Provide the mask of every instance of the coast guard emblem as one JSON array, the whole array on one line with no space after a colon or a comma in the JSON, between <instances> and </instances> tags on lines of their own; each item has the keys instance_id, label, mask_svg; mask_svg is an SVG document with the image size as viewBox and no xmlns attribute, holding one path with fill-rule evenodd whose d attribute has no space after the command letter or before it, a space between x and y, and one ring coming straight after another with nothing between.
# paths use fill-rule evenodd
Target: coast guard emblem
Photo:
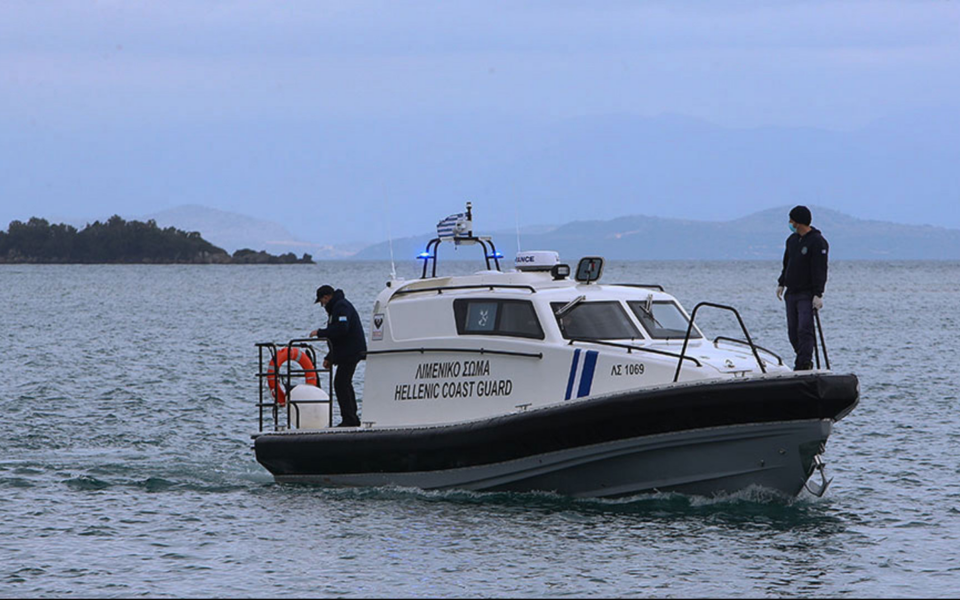
<instances>
[{"instance_id":1,"label":"coast guard emblem","mask_svg":"<svg viewBox=\"0 0 960 600\"><path fill-rule=\"evenodd\" d=\"M373 324L374 322L374 327L372 333L372 340L377 341L383 339L384 314L379 313L374 315Z\"/></svg>"},{"instance_id":2,"label":"coast guard emblem","mask_svg":"<svg viewBox=\"0 0 960 600\"><path fill-rule=\"evenodd\" d=\"M806 255L808 252L808 248L806 247L802 247L801 250L801 254Z\"/></svg>"}]
</instances>

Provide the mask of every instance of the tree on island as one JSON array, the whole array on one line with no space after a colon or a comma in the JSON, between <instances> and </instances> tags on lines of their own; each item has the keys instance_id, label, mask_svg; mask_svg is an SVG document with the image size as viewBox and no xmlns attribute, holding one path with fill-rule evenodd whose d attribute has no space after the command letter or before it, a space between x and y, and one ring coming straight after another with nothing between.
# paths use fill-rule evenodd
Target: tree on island
<instances>
[{"instance_id":1,"label":"tree on island","mask_svg":"<svg viewBox=\"0 0 960 600\"><path fill-rule=\"evenodd\" d=\"M314 263L311 254L304 253L302 258L298 259L294 253L290 252L276 256L270 254L264 251L255 251L251 249L246 248L235 251L232 257L232 262L239 264L278 264Z\"/></svg>"},{"instance_id":2,"label":"tree on island","mask_svg":"<svg viewBox=\"0 0 960 600\"><path fill-rule=\"evenodd\" d=\"M12 221L7 232L0 231L0 263L75 263L86 264L109 263L174 264L272 264L313 263L312 257L307 253L299 260L291 253L277 257L262 251L258 253L248 249L236 251L232 257L224 250L203 239L199 232L187 232L171 227L161 229L153 219L146 222L127 221L115 214L103 224L99 220L79 231L73 226L62 224L52 225L44 219L33 217L27 223Z\"/></svg>"}]
</instances>

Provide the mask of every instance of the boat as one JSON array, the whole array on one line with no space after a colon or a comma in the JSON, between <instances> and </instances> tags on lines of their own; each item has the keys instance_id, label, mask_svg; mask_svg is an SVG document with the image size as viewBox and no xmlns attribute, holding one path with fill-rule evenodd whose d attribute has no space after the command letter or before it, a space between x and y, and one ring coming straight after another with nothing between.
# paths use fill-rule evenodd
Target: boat
<instances>
[{"instance_id":1,"label":"boat","mask_svg":"<svg viewBox=\"0 0 960 600\"><path fill-rule=\"evenodd\" d=\"M392 276L376 298L370 318L360 427L333 427L332 373L316 367L316 338L260 343L260 428L253 435L256 459L280 483L304 483L328 486L396 486L435 490L549 492L575 497L616 497L662 492L715 496L757 488L796 498L804 489L820 497L829 484L822 458L831 429L860 402L857 375L831 372L821 329L815 370L792 371L777 354L755 343L735 307L701 301L689 312L659 284L600 282L605 261L599 256L582 257L573 270L555 251L518 251L512 269L501 268L504 258L489 237L474 235L472 206L438 224L438 236L427 243L420 278L407 280ZM436 275L440 248L449 244L479 247L485 267L467 275ZM708 309L733 313L744 338L708 337L695 322L699 312Z\"/></svg>"}]
</instances>

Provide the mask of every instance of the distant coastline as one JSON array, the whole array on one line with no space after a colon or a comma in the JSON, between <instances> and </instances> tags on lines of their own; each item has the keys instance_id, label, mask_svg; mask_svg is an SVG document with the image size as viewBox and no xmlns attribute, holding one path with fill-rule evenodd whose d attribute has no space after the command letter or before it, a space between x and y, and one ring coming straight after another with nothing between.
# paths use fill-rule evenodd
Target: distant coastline
<instances>
[{"instance_id":1,"label":"distant coastline","mask_svg":"<svg viewBox=\"0 0 960 600\"><path fill-rule=\"evenodd\" d=\"M26 222L12 221L10 234L0 231L0 263L150 263L280 264L403 259L419 255L436 231L373 243L353 243L345 246L300 242L278 224L238 214L189 206L160 215L125 221L116 215L104 222L76 219L71 224L52 225L37 216ZM790 234L783 222L792 205L784 205L725 221L703 221L634 214L607 220L576 221L560 224L523 227L522 248L556 250L566 261L593 254L614 260L782 260L785 237ZM913 225L857 218L825 206L809 205L814 215L813 225L824 232L831 246L832 260L960 260L960 230L928 225ZM520 230L488 230L481 228L480 233L496 238L499 250L510 260L521 245ZM161 232L168 237L168 246L158 243Z\"/></svg>"},{"instance_id":2,"label":"distant coastline","mask_svg":"<svg viewBox=\"0 0 960 600\"><path fill-rule=\"evenodd\" d=\"M299 258L292 253L277 255L245 248L236 251L231 255L203 238L199 232L187 232L173 227L161 228L153 221L126 221L117 214L104 222L97 221L79 230L71 225L50 223L45 219L33 217L28 222L12 221L6 232L0 231L0 264L316 264L311 255L305 253Z\"/></svg>"}]
</instances>

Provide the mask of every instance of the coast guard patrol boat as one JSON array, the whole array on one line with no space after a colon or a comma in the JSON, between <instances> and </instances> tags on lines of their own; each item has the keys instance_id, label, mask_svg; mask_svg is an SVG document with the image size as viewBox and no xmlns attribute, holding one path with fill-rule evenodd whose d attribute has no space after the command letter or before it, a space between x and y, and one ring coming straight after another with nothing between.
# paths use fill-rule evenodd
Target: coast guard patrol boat
<instances>
[{"instance_id":1,"label":"coast guard patrol boat","mask_svg":"<svg viewBox=\"0 0 960 600\"><path fill-rule=\"evenodd\" d=\"M703 301L689 313L659 285L600 283L604 262L601 257L584 257L573 272L553 251L518 252L514 270L503 271L492 239L473 235L471 206L464 212L442 221L423 255L422 277L415 280L391 279L377 297L370 320L360 428L333 428L330 371L315 368L314 339L260 344L260 431L254 435L255 458L281 482L305 482L338 486L399 486L501 491L548 491L578 497L612 497L659 491L706 495L733 493L756 485L793 497L805 489L822 496L828 484L820 457L833 426L859 403L858 377L824 370L793 372L773 353L754 343L735 308ZM437 260L441 242L480 247L486 268L468 276L437 276ZM743 339L707 337L694 321L702 308L731 311L742 326Z\"/></svg>"}]
</instances>

